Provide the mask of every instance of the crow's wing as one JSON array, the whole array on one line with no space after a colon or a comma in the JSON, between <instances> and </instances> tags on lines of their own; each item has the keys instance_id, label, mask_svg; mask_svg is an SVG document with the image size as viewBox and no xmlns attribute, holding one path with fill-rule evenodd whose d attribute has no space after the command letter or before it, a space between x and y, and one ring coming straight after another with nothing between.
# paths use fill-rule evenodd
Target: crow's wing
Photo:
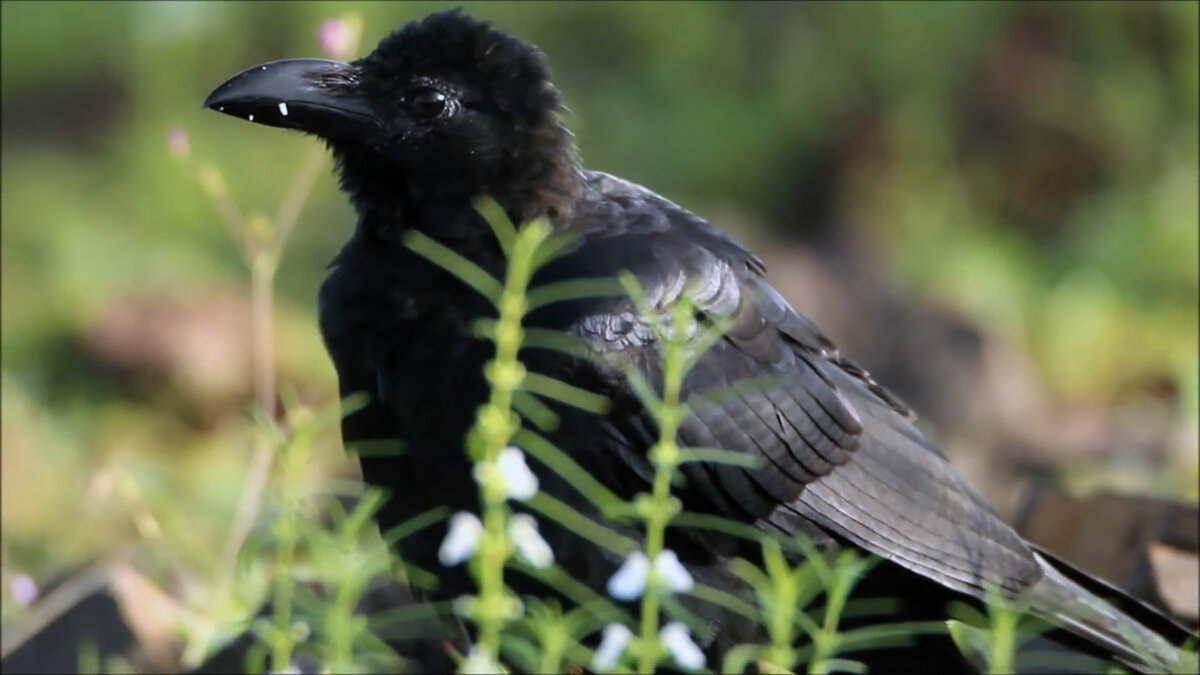
<instances>
[{"instance_id":1,"label":"crow's wing","mask_svg":"<svg viewBox=\"0 0 1200 675\"><path fill-rule=\"evenodd\" d=\"M641 187L604 174L591 174L584 203L573 225L587 234L583 247L560 264L583 276L596 276L626 270L636 275L651 302L662 308L690 288L699 310L708 316L733 322L722 340L704 354L684 381L684 392L694 411L680 429L680 441L689 446L717 447L757 455L766 461L757 469L707 463L684 465L689 491L708 511L788 532L816 526L956 590L981 596L990 583L1015 593L1037 581L1043 573L1032 552L914 425L907 408L854 364L841 356L813 323L790 307L761 277L762 262L700 218ZM638 367L653 380L660 377L658 358L649 330L627 298L589 304L590 310L571 324L611 365Z\"/></svg>"},{"instance_id":2,"label":"crow's wing","mask_svg":"<svg viewBox=\"0 0 1200 675\"><path fill-rule=\"evenodd\" d=\"M993 590L1002 590L1032 611L1101 646L1127 665L1153 672L1184 660L1179 649L1105 602L1034 553L915 426L909 410L854 363L842 357L811 321L794 310L762 278L763 264L741 246L698 217L644 188L604 174L589 174L583 203L571 225L586 234L583 246L558 263L559 274L605 275L625 270L635 275L652 304L661 309L687 291L702 314L730 322L720 341L701 355L685 380L682 393L693 409L678 433L682 444L739 451L765 459L758 469L711 463L684 464L688 506L785 532L828 532L952 589L985 599ZM575 304L577 314L565 323L613 366L639 368L652 382L661 381L661 366L651 332L628 299ZM637 451L649 448L643 431Z\"/></svg>"}]
</instances>

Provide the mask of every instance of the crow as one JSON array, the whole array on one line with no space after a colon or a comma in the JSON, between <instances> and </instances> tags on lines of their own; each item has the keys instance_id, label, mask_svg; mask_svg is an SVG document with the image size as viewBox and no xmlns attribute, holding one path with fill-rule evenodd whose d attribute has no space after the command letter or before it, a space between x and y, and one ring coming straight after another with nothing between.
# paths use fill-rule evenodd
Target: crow
<instances>
[{"instance_id":1,"label":"crow","mask_svg":"<svg viewBox=\"0 0 1200 675\"><path fill-rule=\"evenodd\" d=\"M760 458L758 468L710 462L686 463L676 494L684 509L740 521L766 532L807 535L820 545L854 547L883 558L861 587L900 598L905 617L945 619L944 604L955 597L980 603L997 590L1054 625L1061 644L1151 672L1178 664L1186 630L1019 537L915 425L910 409L851 360L766 282L763 261L705 220L643 186L581 166L542 52L488 23L450 9L407 24L383 39L371 54L352 63L292 58L251 67L216 87L203 106L240 118L316 135L332 150L340 183L359 216L354 233L335 258L319 294L319 324L344 396L366 391L370 402L342 419L347 447L390 446L393 452L360 452L364 481L388 488L391 498L377 517L384 529L441 504L456 510L478 510L478 493L462 441L488 391L482 371L495 350L471 328L496 310L467 284L404 245L406 233L418 231L500 278L506 261L491 229L475 208L477 196L490 195L516 224L543 217L555 230L577 234L575 247L538 272L537 282L633 274L654 307L664 308L688 290L700 316L728 327L685 377L683 395L693 408L677 434L682 446L723 448ZM529 316L532 325L563 331L588 343L590 358L523 350L528 366L609 398L607 413L586 413L555 404L561 423L547 437L611 490L624 498L649 490L654 469L647 455L659 428L630 385L627 366L661 383L661 347L630 297L615 295L559 302ZM737 588L725 564L732 556L754 557L746 540L709 531L671 528L669 543L695 577L722 587ZM543 528L559 563L576 578L600 592L622 560L552 522ZM439 565L436 551L446 531L445 523L424 529L400 543L404 559L441 577L433 598L451 597L471 587L464 571ZM712 608L703 645L714 654L755 634L737 616ZM921 666L949 670L945 638L888 654L879 667ZM598 518L567 482L538 466L543 490ZM704 396L721 387L733 395ZM1099 597L1117 597L1121 610Z\"/></svg>"}]
</instances>

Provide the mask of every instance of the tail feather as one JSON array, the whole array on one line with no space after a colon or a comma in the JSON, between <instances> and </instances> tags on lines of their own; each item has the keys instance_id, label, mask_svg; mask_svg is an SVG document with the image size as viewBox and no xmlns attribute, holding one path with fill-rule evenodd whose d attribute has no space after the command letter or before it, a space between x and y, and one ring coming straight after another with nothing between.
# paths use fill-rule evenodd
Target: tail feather
<instances>
[{"instance_id":1,"label":"tail feather","mask_svg":"<svg viewBox=\"0 0 1200 675\"><path fill-rule=\"evenodd\" d=\"M1192 628L1171 617L1163 610L1136 597L1129 592L1101 578L1085 572L1039 546L1030 544L1044 563L1050 563L1057 571L1084 588L1089 592L1106 600L1112 605L1138 622L1162 636L1173 644L1179 645L1191 640L1196 640L1198 636Z\"/></svg>"},{"instance_id":2,"label":"tail feather","mask_svg":"<svg viewBox=\"0 0 1200 675\"><path fill-rule=\"evenodd\" d=\"M1044 578L1032 587L1025 598L1030 612L1054 623L1107 650L1121 663L1140 672L1195 672L1195 654L1189 654L1174 642L1181 643L1193 635L1186 629L1159 612L1119 590L1066 564L1050 555L1039 551L1035 553L1045 572ZM1118 599L1116 606L1107 601L1107 597ZM1132 611L1138 618L1134 618L1125 611Z\"/></svg>"}]
</instances>

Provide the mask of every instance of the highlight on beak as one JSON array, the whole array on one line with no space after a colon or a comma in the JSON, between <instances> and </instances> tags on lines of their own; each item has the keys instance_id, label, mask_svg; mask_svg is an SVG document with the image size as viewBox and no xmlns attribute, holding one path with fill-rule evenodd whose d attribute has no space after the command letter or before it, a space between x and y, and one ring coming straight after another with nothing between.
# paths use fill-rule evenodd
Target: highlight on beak
<instances>
[{"instance_id":1,"label":"highlight on beak","mask_svg":"<svg viewBox=\"0 0 1200 675\"><path fill-rule=\"evenodd\" d=\"M382 140L385 132L378 118L358 87L358 69L351 64L322 59L301 58L273 61L250 68L232 77L213 90L204 101L203 107L261 124L306 131L329 139L374 144Z\"/></svg>"}]
</instances>

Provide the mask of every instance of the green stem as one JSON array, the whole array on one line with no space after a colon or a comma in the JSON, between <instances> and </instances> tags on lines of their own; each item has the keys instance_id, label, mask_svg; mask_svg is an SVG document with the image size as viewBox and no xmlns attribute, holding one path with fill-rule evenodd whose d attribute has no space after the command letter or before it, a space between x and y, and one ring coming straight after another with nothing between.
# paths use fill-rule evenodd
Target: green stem
<instances>
[{"instance_id":1,"label":"green stem","mask_svg":"<svg viewBox=\"0 0 1200 675\"><path fill-rule=\"evenodd\" d=\"M649 455L656 466L651 498L644 510L646 532L645 549L650 565L646 588L641 601L641 628L638 672L653 673L662 649L658 644L659 605L658 582L654 564L664 547L666 526L680 509L672 501L670 491L671 479L678 465L680 453L676 439L681 416L680 395L685 368L682 346L681 324L690 309L685 309L682 303L672 308L670 325L666 327L663 343L663 395L658 417L661 436Z\"/></svg>"},{"instance_id":2,"label":"green stem","mask_svg":"<svg viewBox=\"0 0 1200 675\"><path fill-rule=\"evenodd\" d=\"M834 568L830 585L827 589L827 598L822 626L814 637L814 656L810 673L826 673L836 665L833 657L838 653L840 638L838 631L839 622L848 597L857 575L851 569L854 564L844 553Z\"/></svg>"},{"instance_id":3,"label":"green stem","mask_svg":"<svg viewBox=\"0 0 1200 675\"><path fill-rule=\"evenodd\" d=\"M327 617L329 654L328 661L331 672L345 672L353 668L353 648L355 615L354 611L357 598L362 595L362 581L356 578L340 580ZM354 545L353 541L343 540L342 545L348 548Z\"/></svg>"},{"instance_id":4,"label":"green stem","mask_svg":"<svg viewBox=\"0 0 1200 675\"><path fill-rule=\"evenodd\" d=\"M499 313L494 337L496 348L495 358L484 369L490 385L489 400L481 411L474 431L473 459L493 468L500 453L511 441L519 427L519 420L512 407L514 394L524 381L525 371L517 357L523 337L521 322L526 309L525 295L533 270L534 253L549 231L544 223L534 222L519 231L511 252L505 284L498 301ZM485 476L481 486L484 531L479 546L476 573L479 590L475 619L480 631L476 647L498 664L501 630L511 615L503 575L505 565L513 550L506 531L508 517L506 486L497 471L493 470Z\"/></svg>"},{"instance_id":5,"label":"green stem","mask_svg":"<svg viewBox=\"0 0 1200 675\"><path fill-rule=\"evenodd\" d=\"M292 627L292 609L294 589L294 571L295 551L299 536L300 473L306 463L308 447L311 437L310 431L302 423L296 425L296 432L288 445L283 448L282 504L280 517L275 524L278 549L275 562L273 597L273 627L271 640L272 668L273 672L281 672L289 666L294 646Z\"/></svg>"},{"instance_id":6,"label":"green stem","mask_svg":"<svg viewBox=\"0 0 1200 675\"><path fill-rule=\"evenodd\" d=\"M794 572L789 569L787 574L779 575L775 580L775 595L771 604L769 633L771 640L768 659L775 665L785 668L791 668L795 659L793 647L793 616L796 611L797 581Z\"/></svg>"},{"instance_id":7,"label":"green stem","mask_svg":"<svg viewBox=\"0 0 1200 675\"><path fill-rule=\"evenodd\" d=\"M1016 643L1016 625L1019 619L1018 613L1005 607L999 606L994 606L992 612L992 633L991 648L989 656L989 667L992 672L1013 672L1014 665L1013 660Z\"/></svg>"}]
</instances>

